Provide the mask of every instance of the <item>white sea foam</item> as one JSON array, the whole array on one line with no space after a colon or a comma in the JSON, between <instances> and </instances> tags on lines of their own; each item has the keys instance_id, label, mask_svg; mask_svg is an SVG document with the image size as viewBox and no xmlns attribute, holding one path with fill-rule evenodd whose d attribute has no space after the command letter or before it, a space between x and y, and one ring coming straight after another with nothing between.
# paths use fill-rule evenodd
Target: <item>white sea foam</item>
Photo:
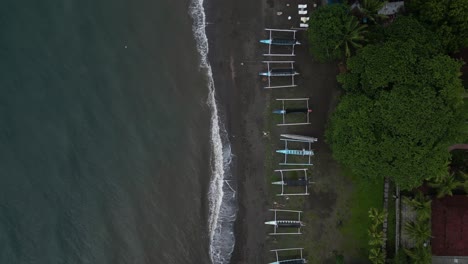
<instances>
[{"instance_id":1,"label":"white sea foam","mask_svg":"<svg viewBox=\"0 0 468 264\"><path fill-rule=\"evenodd\" d=\"M215 97L215 90L211 67L208 60L208 41L205 30L206 20L203 4L203 0L193 0L190 9L190 13L193 19L193 29L198 51L200 55L200 68L206 72L209 91L207 102L211 110L211 135L212 157L212 177L210 182L208 198L209 198L209 244L211 261L215 264L225 264L229 263L235 242L233 230L236 217L237 207L235 193L235 187L231 181L232 176L229 169L232 156L229 141L225 130L220 119Z\"/></svg>"}]
</instances>

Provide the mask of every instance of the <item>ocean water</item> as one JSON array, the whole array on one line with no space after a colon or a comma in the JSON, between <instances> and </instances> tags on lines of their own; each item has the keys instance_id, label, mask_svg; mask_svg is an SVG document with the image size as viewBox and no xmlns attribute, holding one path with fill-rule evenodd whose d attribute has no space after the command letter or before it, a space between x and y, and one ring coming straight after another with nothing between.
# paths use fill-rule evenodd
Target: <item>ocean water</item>
<instances>
[{"instance_id":1,"label":"ocean water","mask_svg":"<svg viewBox=\"0 0 468 264\"><path fill-rule=\"evenodd\" d=\"M0 9L0 263L35 263L39 264L70 263L228 263L233 244L232 223L235 218L235 192L230 185L229 163L231 155L221 116L217 110L210 66L205 57L207 50L205 41L202 2L163 0L54 0L28 1L4 0Z\"/></svg>"}]
</instances>

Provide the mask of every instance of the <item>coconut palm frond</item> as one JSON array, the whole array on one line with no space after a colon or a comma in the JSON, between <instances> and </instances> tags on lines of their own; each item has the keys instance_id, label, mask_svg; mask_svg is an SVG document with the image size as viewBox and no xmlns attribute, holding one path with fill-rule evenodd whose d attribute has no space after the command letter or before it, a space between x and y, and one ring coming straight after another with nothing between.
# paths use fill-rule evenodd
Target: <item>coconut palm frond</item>
<instances>
[{"instance_id":1,"label":"coconut palm frond","mask_svg":"<svg viewBox=\"0 0 468 264\"><path fill-rule=\"evenodd\" d=\"M430 225L428 221L420 221L416 222L409 222L405 223L404 230L411 239L417 244L422 244L429 240L431 236L431 229Z\"/></svg>"},{"instance_id":2,"label":"coconut palm frond","mask_svg":"<svg viewBox=\"0 0 468 264\"><path fill-rule=\"evenodd\" d=\"M409 256L414 264L426 264L431 263L432 259L431 253L430 252L430 248L423 245L418 245L418 246L412 249L408 249L404 248L405 253Z\"/></svg>"},{"instance_id":3,"label":"coconut palm frond","mask_svg":"<svg viewBox=\"0 0 468 264\"><path fill-rule=\"evenodd\" d=\"M441 178L437 181L428 183L429 185L430 186L437 189L437 198L441 198L448 195L448 196L452 196L453 192L452 191L458 188L462 188L464 187L464 183L460 181L458 181L454 175L455 174L447 174L446 176Z\"/></svg>"},{"instance_id":4,"label":"coconut palm frond","mask_svg":"<svg viewBox=\"0 0 468 264\"><path fill-rule=\"evenodd\" d=\"M369 260L374 264L384 264L386 255L384 251L379 247L380 248L372 248L369 252Z\"/></svg>"}]
</instances>

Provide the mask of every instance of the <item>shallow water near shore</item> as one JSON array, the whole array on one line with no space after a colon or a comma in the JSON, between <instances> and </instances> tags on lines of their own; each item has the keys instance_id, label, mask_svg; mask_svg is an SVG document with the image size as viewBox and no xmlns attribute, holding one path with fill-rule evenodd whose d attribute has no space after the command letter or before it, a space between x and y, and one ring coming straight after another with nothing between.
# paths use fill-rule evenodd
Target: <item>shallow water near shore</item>
<instances>
[{"instance_id":1,"label":"shallow water near shore","mask_svg":"<svg viewBox=\"0 0 468 264\"><path fill-rule=\"evenodd\" d=\"M0 243L0 263L210 263L209 193L213 170L212 108L207 102L209 92L206 72L200 68L200 58L194 38L189 1L171 1L77 0L57 2L52 0L23 2L7 0L0 12L1 25L0 44ZM226 162L230 159L225 145L221 148Z\"/></svg>"}]
</instances>

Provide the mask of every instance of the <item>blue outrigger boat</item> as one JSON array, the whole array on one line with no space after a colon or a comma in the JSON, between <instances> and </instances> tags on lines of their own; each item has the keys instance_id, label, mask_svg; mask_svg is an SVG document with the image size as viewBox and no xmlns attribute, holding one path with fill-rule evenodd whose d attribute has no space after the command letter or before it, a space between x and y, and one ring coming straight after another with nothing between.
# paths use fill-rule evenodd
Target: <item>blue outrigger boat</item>
<instances>
[{"instance_id":1,"label":"blue outrigger boat","mask_svg":"<svg viewBox=\"0 0 468 264\"><path fill-rule=\"evenodd\" d=\"M300 45L301 43L295 39L289 39L277 38L274 38L270 39L260 40L261 43L271 45L287 46Z\"/></svg>"},{"instance_id":2,"label":"blue outrigger boat","mask_svg":"<svg viewBox=\"0 0 468 264\"><path fill-rule=\"evenodd\" d=\"M279 153L287 155L305 156L313 156L314 154L315 153L311 150L304 150L306 149L300 150L296 150L285 149L281 150L276 150L277 153Z\"/></svg>"}]
</instances>

